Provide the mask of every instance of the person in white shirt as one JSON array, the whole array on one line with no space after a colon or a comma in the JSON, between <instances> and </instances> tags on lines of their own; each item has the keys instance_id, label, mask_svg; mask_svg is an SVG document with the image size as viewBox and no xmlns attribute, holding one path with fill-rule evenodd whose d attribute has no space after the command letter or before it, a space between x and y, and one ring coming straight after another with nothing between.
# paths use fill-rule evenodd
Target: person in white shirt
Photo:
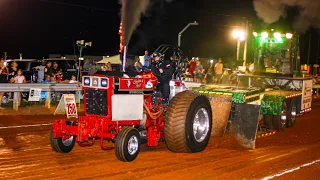
<instances>
[{"instance_id":1,"label":"person in white shirt","mask_svg":"<svg viewBox=\"0 0 320 180\"><path fill-rule=\"evenodd\" d=\"M72 75L72 77L70 81L68 82L74 84L75 84L79 83L78 82L75 75Z\"/></svg>"},{"instance_id":2,"label":"person in white shirt","mask_svg":"<svg viewBox=\"0 0 320 180\"><path fill-rule=\"evenodd\" d=\"M17 74L14 78L14 82L17 83L26 83L25 76L24 76L22 71L20 68L17 72ZM16 93L18 94L18 106L22 105L21 104L21 94L20 92Z\"/></svg>"}]
</instances>

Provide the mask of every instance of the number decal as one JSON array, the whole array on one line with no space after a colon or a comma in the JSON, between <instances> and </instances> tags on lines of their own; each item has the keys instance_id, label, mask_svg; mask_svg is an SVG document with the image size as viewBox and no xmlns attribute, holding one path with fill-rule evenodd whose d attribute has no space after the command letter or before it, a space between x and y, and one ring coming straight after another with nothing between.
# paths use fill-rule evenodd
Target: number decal
<instances>
[{"instance_id":1,"label":"number decal","mask_svg":"<svg viewBox=\"0 0 320 180\"><path fill-rule=\"evenodd\" d=\"M73 115L76 114L76 107L74 103L67 103L67 111L69 115Z\"/></svg>"}]
</instances>

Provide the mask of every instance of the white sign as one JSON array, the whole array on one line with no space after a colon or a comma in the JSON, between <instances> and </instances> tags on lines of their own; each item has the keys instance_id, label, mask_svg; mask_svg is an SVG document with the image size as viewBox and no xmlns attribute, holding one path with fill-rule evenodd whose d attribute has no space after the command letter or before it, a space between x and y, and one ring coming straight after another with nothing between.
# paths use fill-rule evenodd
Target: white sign
<instances>
[{"instance_id":1,"label":"white sign","mask_svg":"<svg viewBox=\"0 0 320 180\"><path fill-rule=\"evenodd\" d=\"M28 102L29 101L39 101L40 99L41 93L41 89L31 88L29 92Z\"/></svg>"},{"instance_id":2,"label":"white sign","mask_svg":"<svg viewBox=\"0 0 320 180\"><path fill-rule=\"evenodd\" d=\"M59 114L67 114L67 118L73 117L77 118L78 116L77 111L77 107L75 99L75 95L73 94L63 94L63 95L58 105L54 114L54 115Z\"/></svg>"},{"instance_id":3,"label":"white sign","mask_svg":"<svg viewBox=\"0 0 320 180\"><path fill-rule=\"evenodd\" d=\"M307 108L311 108L312 96L312 79L308 80L304 80L303 82L302 97L302 106L301 108L302 110Z\"/></svg>"}]
</instances>

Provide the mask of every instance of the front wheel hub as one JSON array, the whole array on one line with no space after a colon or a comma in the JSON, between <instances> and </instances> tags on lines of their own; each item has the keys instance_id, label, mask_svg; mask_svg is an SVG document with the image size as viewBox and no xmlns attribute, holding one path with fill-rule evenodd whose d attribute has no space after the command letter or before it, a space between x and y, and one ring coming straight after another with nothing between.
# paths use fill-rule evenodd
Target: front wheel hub
<instances>
[{"instance_id":1,"label":"front wheel hub","mask_svg":"<svg viewBox=\"0 0 320 180\"><path fill-rule=\"evenodd\" d=\"M209 131L209 126L210 128L209 122L210 122L208 113L206 109L204 108L200 108L197 112L194 118L193 125L193 133L194 137L197 142L202 142L206 137Z\"/></svg>"},{"instance_id":2,"label":"front wheel hub","mask_svg":"<svg viewBox=\"0 0 320 180\"><path fill-rule=\"evenodd\" d=\"M131 155L135 154L138 150L139 146L138 142L138 138L134 135L131 137L130 138L128 142L128 151L130 155Z\"/></svg>"}]
</instances>

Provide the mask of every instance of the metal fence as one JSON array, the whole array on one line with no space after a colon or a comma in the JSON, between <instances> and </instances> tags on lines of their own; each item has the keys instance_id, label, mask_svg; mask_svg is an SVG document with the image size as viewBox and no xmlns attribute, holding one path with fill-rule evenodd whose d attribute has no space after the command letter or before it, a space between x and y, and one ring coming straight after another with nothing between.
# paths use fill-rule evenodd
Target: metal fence
<instances>
[{"instance_id":1,"label":"metal fence","mask_svg":"<svg viewBox=\"0 0 320 180\"><path fill-rule=\"evenodd\" d=\"M77 84L45 84L29 83L25 84L11 83L0 83L0 92L5 92L9 93L10 92L15 94L13 97L14 97L13 102L13 109L18 110L18 96L16 95L19 92L30 92L30 89L41 89L42 92L46 92L46 96L45 105L46 107L50 108L51 102L51 92L77 92L78 97L76 97L76 100L79 105L80 103L80 92L82 91L82 87Z\"/></svg>"}]
</instances>

